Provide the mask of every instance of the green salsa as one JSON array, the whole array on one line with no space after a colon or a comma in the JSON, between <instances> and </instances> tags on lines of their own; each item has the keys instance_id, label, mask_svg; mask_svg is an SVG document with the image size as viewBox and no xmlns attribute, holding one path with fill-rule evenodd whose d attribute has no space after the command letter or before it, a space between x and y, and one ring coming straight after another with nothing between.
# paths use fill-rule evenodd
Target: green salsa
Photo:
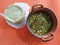
<instances>
[{"instance_id":1,"label":"green salsa","mask_svg":"<svg viewBox=\"0 0 60 45\"><path fill-rule=\"evenodd\" d=\"M49 32L52 24L52 22L50 18L50 17L43 13L36 13L32 14L29 18L29 25L32 31L37 34L39 35L43 35Z\"/></svg>"}]
</instances>

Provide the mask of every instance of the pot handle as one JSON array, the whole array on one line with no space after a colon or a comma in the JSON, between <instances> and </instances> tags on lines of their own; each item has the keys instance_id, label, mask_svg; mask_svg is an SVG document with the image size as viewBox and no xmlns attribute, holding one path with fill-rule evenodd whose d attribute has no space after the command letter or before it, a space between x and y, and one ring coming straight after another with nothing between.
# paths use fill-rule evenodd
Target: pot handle
<instances>
[{"instance_id":1,"label":"pot handle","mask_svg":"<svg viewBox=\"0 0 60 45\"><path fill-rule=\"evenodd\" d=\"M33 6L32 5L32 10L36 9L37 7L42 8L43 8L43 5L41 4L37 4Z\"/></svg>"},{"instance_id":2,"label":"pot handle","mask_svg":"<svg viewBox=\"0 0 60 45\"><path fill-rule=\"evenodd\" d=\"M49 34L51 35L45 38L42 37L42 39L41 37L42 41L46 42L51 40L55 37L54 36L53 34Z\"/></svg>"}]
</instances>

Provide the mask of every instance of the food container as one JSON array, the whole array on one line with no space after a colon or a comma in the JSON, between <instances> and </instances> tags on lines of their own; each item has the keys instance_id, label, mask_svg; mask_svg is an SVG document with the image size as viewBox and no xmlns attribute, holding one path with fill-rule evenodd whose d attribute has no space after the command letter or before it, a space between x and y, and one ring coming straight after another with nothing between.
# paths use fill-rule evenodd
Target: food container
<instances>
[{"instance_id":1,"label":"food container","mask_svg":"<svg viewBox=\"0 0 60 45\"><path fill-rule=\"evenodd\" d=\"M49 9L42 6L44 5L38 4L33 6L32 5L32 10L27 18L27 25L29 32L30 32L35 36L42 39L42 41L48 41L54 38L54 32L56 31L57 25L57 20L56 15ZM48 34L42 35L38 35L33 32L30 27L28 22L29 20L30 15L34 14L36 12L42 12L48 15L49 17L50 15L50 19L51 17L53 24L52 22L52 26L50 32L46 33Z\"/></svg>"},{"instance_id":2,"label":"food container","mask_svg":"<svg viewBox=\"0 0 60 45\"><path fill-rule=\"evenodd\" d=\"M8 24L9 25L14 28L18 29L24 26L26 23L27 16L29 15L29 11L30 7L27 3L20 2L16 2L14 3L9 5L9 6L13 5L17 5L16 6L21 8L23 10L24 14L24 18L22 22L18 24L19 23L16 24L11 22L5 19L7 18L4 17L4 13L0 13L1 17L2 15L3 17L6 21ZM4 10L4 12L5 12L5 11Z\"/></svg>"}]
</instances>

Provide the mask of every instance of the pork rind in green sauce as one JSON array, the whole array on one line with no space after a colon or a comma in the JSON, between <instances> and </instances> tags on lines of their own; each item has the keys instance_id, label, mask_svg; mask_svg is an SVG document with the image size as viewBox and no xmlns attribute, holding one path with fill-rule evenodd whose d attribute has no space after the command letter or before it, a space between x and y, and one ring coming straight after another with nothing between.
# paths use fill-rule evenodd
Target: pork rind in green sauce
<instances>
[{"instance_id":1,"label":"pork rind in green sauce","mask_svg":"<svg viewBox=\"0 0 60 45\"><path fill-rule=\"evenodd\" d=\"M32 31L37 34L39 35L43 35L49 32L52 24L52 22L50 18L50 17L43 13L36 13L32 14L29 18L29 25Z\"/></svg>"}]
</instances>

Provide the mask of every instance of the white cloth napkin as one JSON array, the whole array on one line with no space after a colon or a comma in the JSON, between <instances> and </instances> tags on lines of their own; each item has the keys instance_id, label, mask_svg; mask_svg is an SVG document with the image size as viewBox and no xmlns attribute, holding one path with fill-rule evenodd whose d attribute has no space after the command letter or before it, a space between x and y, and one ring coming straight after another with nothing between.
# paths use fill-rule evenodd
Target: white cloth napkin
<instances>
[{"instance_id":1,"label":"white cloth napkin","mask_svg":"<svg viewBox=\"0 0 60 45\"><path fill-rule=\"evenodd\" d=\"M30 6L26 3L18 2L16 2L12 5L16 5L22 8L25 13L25 17L23 21L19 24L15 24L6 20L6 21L8 24L9 25L14 28L18 29L24 26L26 23L27 15L28 17L29 13Z\"/></svg>"}]
</instances>

